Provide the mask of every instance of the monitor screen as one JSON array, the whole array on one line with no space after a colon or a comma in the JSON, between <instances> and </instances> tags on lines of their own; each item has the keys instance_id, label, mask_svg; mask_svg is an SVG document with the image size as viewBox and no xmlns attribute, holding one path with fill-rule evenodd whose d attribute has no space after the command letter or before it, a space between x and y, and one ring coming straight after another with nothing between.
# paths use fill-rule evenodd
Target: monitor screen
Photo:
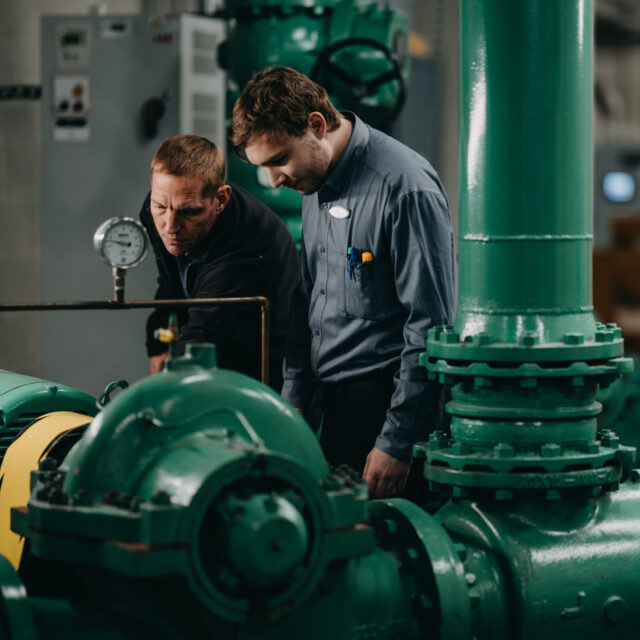
<instances>
[{"instance_id":1,"label":"monitor screen","mask_svg":"<svg viewBox=\"0 0 640 640\"><path fill-rule=\"evenodd\" d=\"M605 174L602 185L605 198L611 202L616 203L627 203L631 201L635 195L636 185L634 177L629 173L621 171L613 171Z\"/></svg>"}]
</instances>

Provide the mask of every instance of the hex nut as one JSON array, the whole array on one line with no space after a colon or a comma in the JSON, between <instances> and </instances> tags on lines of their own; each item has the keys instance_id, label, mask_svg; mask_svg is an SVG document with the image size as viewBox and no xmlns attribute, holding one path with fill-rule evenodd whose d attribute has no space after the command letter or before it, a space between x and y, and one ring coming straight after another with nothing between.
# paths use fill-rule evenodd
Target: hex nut
<instances>
[{"instance_id":1,"label":"hex nut","mask_svg":"<svg viewBox=\"0 0 640 640\"><path fill-rule=\"evenodd\" d=\"M595 454L599 453L600 448L598 444L594 442L589 442L591 443L586 443L582 445L581 446L581 451L584 453L591 454Z\"/></svg>"},{"instance_id":2,"label":"hex nut","mask_svg":"<svg viewBox=\"0 0 640 640\"><path fill-rule=\"evenodd\" d=\"M527 347L535 346L539 342L539 338L535 333L531 332L524 332L519 339L519 345Z\"/></svg>"},{"instance_id":3,"label":"hex nut","mask_svg":"<svg viewBox=\"0 0 640 640\"><path fill-rule=\"evenodd\" d=\"M557 444L553 443L546 443L541 448L541 456L547 458L555 457L561 455L562 455L562 447Z\"/></svg>"},{"instance_id":4,"label":"hex nut","mask_svg":"<svg viewBox=\"0 0 640 640\"><path fill-rule=\"evenodd\" d=\"M466 455L471 453L471 447L468 443L464 442L455 442L452 447L452 453L455 455Z\"/></svg>"},{"instance_id":5,"label":"hex nut","mask_svg":"<svg viewBox=\"0 0 640 640\"><path fill-rule=\"evenodd\" d=\"M494 456L500 458L507 458L511 457L515 454L515 450L513 446L507 443L498 443L493 449Z\"/></svg>"},{"instance_id":6,"label":"hex nut","mask_svg":"<svg viewBox=\"0 0 640 640\"><path fill-rule=\"evenodd\" d=\"M459 343L460 339L459 333L452 330L450 331L444 331L440 336L441 341L447 344Z\"/></svg>"},{"instance_id":7,"label":"hex nut","mask_svg":"<svg viewBox=\"0 0 640 640\"><path fill-rule=\"evenodd\" d=\"M172 502L168 493L162 490L159 490L154 493L151 500L153 504L158 505L168 505Z\"/></svg>"}]
</instances>

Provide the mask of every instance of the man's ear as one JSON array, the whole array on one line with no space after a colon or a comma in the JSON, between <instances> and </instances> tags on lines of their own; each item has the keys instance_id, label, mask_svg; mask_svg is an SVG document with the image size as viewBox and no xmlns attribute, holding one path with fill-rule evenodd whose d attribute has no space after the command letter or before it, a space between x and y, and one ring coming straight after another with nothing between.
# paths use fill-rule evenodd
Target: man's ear
<instances>
[{"instance_id":1,"label":"man's ear","mask_svg":"<svg viewBox=\"0 0 640 640\"><path fill-rule=\"evenodd\" d=\"M228 203L231 193L231 189L230 185L226 184L219 188L216 194L217 199L216 214L221 213Z\"/></svg>"},{"instance_id":2,"label":"man's ear","mask_svg":"<svg viewBox=\"0 0 640 640\"><path fill-rule=\"evenodd\" d=\"M309 128L316 138L321 139L325 137L327 130L327 124L325 119L323 115L319 112L313 112L308 115L307 123Z\"/></svg>"}]
</instances>

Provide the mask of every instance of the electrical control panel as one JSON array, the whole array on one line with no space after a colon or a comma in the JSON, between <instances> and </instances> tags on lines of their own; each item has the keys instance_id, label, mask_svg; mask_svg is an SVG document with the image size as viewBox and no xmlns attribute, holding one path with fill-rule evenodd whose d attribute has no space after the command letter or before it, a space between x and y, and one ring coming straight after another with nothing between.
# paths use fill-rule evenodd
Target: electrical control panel
<instances>
[{"instance_id":1,"label":"electrical control panel","mask_svg":"<svg viewBox=\"0 0 640 640\"><path fill-rule=\"evenodd\" d=\"M113 288L111 271L94 256L91 239L101 221L116 216L137 218L149 186L149 166L156 149L165 138L178 133L195 133L226 147L225 112L226 76L218 64L218 46L226 37L225 21L186 14L47 16L42 19L42 224L42 299L53 301L110 299ZM116 312L60 312L43 314L43 377L64 381L98 395L112 379L124 377L131 382L149 372L145 346L145 325L148 309ZM127 299L149 300L155 296L156 276L153 261L148 260L127 279ZM71 348L83 355L71 365L66 355Z\"/></svg>"}]
</instances>

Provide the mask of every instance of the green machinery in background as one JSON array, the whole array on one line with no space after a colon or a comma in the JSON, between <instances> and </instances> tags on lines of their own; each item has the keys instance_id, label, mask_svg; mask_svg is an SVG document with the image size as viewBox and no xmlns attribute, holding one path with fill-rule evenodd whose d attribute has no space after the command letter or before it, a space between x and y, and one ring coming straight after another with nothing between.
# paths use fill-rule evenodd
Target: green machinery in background
<instances>
[{"instance_id":1,"label":"green machinery in background","mask_svg":"<svg viewBox=\"0 0 640 640\"><path fill-rule=\"evenodd\" d=\"M289 66L306 74L326 88L335 105L340 109L354 111L368 123L385 131L400 112L404 101L409 70L408 33L405 19L387 5L382 8L378 2L355 0L226 0L224 14L230 21L229 38L220 51L220 63L227 69L230 86L227 109L229 116L242 88L255 72L269 65ZM265 171L245 163L232 152L228 154L228 178L242 185L282 216L295 239L299 242L301 234L301 195L285 189L272 189Z\"/></svg>"},{"instance_id":2,"label":"green machinery in background","mask_svg":"<svg viewBox=\"0 0 640 640\"><path fill-rule=\"evenodd\" d=\"M329 470L311 430L293 408L266 387L239 374L217 369L213 345L189 345L183 358L170 358L163 374L140 381L107 403L63 460L45 454L33 474L29 504L12 509L12 528L28 542L16 569L0 557L0 619L5 637L27 640L69 637L265 639L360 640L379 638L469 640L636 639L640 625L640 470L633 469L634 449L623 445L612 428L598 431L596 391L630 370L618 327L596 323L590 304L590 143L593 11L591 0L521 0L465 0L461 4L461 278L457 325L431 330L423 360L432 377L452 386L451 434L436 432L415 447L434 490L449 489L452 498L433 515L404 500L367 501L365 484L347 469Z\"/></svg>"}]
</instances>

